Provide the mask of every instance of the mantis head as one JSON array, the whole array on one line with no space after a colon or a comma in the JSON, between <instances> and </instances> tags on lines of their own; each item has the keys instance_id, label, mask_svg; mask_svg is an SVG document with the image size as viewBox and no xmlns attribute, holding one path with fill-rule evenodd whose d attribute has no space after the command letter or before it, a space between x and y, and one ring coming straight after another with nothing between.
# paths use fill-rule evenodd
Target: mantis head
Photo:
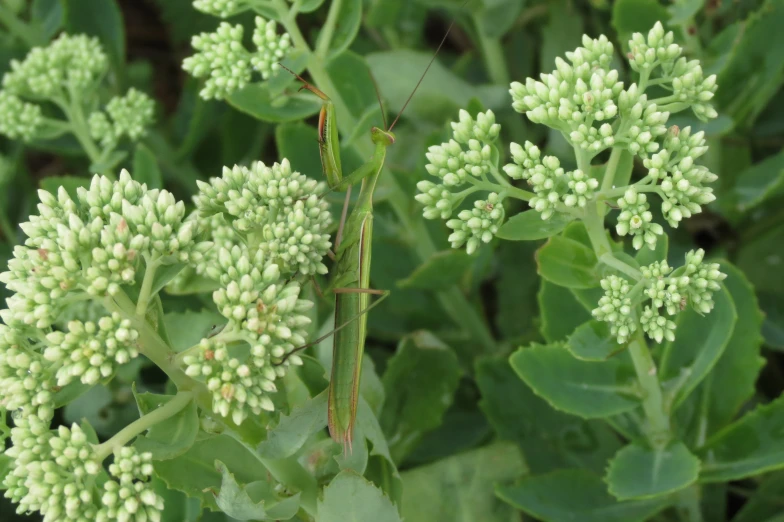
<instances>
[{"instance_id":1,"label":"mantis head","mask_svg":"<svg viewBox=\"0 0 784 522\"><path fill-rule=\"evenodd\" d=\"M371 139L374 144L380 144L391 145L395 143L395 138L394 134L388 131L375 127L371 128Z\"/></svg>"}]
</instances>

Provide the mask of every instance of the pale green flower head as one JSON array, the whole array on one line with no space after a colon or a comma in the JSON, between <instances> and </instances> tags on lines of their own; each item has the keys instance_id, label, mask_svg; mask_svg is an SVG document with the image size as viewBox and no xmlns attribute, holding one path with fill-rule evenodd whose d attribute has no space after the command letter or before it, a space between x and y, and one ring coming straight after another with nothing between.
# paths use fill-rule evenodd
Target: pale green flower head
<instances>
[{"instance_id":1,"label":"pale green flower head","mask_svg":"<svg viewBox=\"0 0 784 522\"><path fill-rule=\"evenodd\" d=\"M206 99L223 99L248 85L255 71L265 80L269 79L279 68L278 62L284 59L292 47L288 33L278 34L276 23L257 16L255 20L255 27L252 39L257 51L251 52L246 49L242 42L244 31L242 24L232 25L223 21L214 33L202 33L193 37L191 43L197 53L183 60L183 69L196 78L207 78L205 85L199 94Z\"/></svg>"},{"instance_id":2,"label":"pale green flower head","mask_svg":"<svg viewBox=\"0 0 784 522\"><path fill-rule=\"evenodd\" d=\"M15 95L0 89L0 134L4 135L11 139L19 139L26 142L31 141L35 136L43 121L41 109L38 105L25 102Z\"/></svg>"},{"instance_id":3,"label":"pale green flower head","mask_svg":"<svg viewBox=\"0 0 784 522\"><path fill-rule=\"evenodd\" d=\"M70 35L63 33L47 47L36 47L31 50L23 61L11 60L11 69L3 78L3 86L8 92L24 97L51 99L64 99L70 93L78 93L91 90L108 71L108 59L97 38L84 35Z\"/></svg>"}]
</instances>

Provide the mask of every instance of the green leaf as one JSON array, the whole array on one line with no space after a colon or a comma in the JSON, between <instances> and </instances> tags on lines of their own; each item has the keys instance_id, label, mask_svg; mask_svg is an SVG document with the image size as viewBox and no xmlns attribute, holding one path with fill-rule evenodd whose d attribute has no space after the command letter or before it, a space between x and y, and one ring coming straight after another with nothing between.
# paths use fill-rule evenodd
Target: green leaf
<instances>
[{"instance_id":1,"label":"green leaf","mask_svg":"<svg viewBox=\"0 0 784 522\"><path fill-rule=\"evenodd\" d=\"M542 27L542 39L540 55L540 61L543 71L553 70L556 57L563 57L565 52L572 51L581 44L580 37L584 32L583 19L576 7L570 2L562 0L548 2L549 12L548 23Z\"/></svg>"},{"instance_id":2,"label":"green leaf","mask_svg":"<svg viewBox=\"0 0 784 522\"><path fill-rule=\"evenodd\" d=\"M216 468L222 475L222 481L219 493L215 497L216 505L227 515L235 519L243 521L254 520L288 520L294 517L299 508L299 493L279 501L273 493L273 485L267 482L259 481L244 487L240 486L224 464L218 460L214 463Z\"/></svg>"},{"instance_id":3,"label":"green leaf","mask_svg":"<svg viewBox=\"0 0 784 522\"><path fill-rule=\"evenodd\" d=\"M784 397L780 397L769 404L757 408L709 439L704 446L699 449L699 454L703 461L702 471L700 475L700 482L724 482L757 475L784 467L784 433L781 428L784 424Z\"/></svg>"},{"instance_id":4,"label":"green leaf","mask_svg":"<svg viewBox=\"0 0 784 522\"><path fill-rule=\"evenodd\" d=\"M684 404L685 417L692 419L691 431L703 440L731 422L743 404L753 397L757 378L765 361L760 355L762 338L760 334L763 318L752 287L741 271L727 262L722 262L721 269L728 276L724 283L734 303L738 318L727 346L714 367L690 399L688 407Z\"/></svg>"},{"instance_id":5,"label":"green leaf","mask_svg":"<svg viewBox=\"0 0 784 522\"><path fill-rule=\"evenodd\" d=\"M132 175L133 179L141 183L145 183L149 189L163 188L163 181L161 172L156 158L153 152L143 144L138 143L133 158Z\"/></svg>"},{"instance_id":6,"label":"green leaf","mask_svg":"<svg viewBox=\"0 0 784 522\"><path fill-rule=\"evenodd\" d=\"M731 337L737 318L735 306L725 286L714 294L715 307L708 315L702 316L690 308L678 315L675 341L665 343L660 368L662 380L674 379L685 375L674 402L675 406L679 406L707 375L720 358Z\"/></svg>"},{"instance_id":7,"label":"green leaf","mask_svg":"<svg viewBox=\"0 0 784 522\"><path fill-rule=\"evenodd\" d=\"M762 328L762 333L764 337L765 343L769 348L780 351L784 350L784 300L782 300L782 296L758 290L757 295L759 300L759 304L763 311L764 315L764 320Z\"/></svg>"},{"instance_id":8,"label":"green leaf","mask_svg":"<svg viewBox=\"0 0 784 522\"><path fill-rule=\"evenodd\" d=\"M506 502L532 516L546 522L643 522L670 505L672 500L663 498L626 502L619 502L607 493L607 489L601 478L588 470L576 469L557 470L543 475L527 477L515 485L501 486L496 489L498 496Z\"/></svg>"},{"instance_id":9,"label":"green leaf","mask_svg":"<svg viewBox=\"0 0 784 522\"><path fill-rule=\"evenodd\" d=\"M784 295L784 272L780 268L781 245L784 240L784 226L778 224L765 233L743 242L736 255L735 264L745 273L747 278L753 283L757 291L777 295Z\"/></svg>"},{"instance_id":10,"label":"green leaf","mask_svg":"<svg viewBox=\"0 0 784 522\"><path fill-rule=\"evenodd\" d=\"M671 5L668 9L671 17L668 23L670 26L680 25L687 22L703 8L706 0L678 0Z\"/></svg>"},{"instance_id":11,"label":"green leaf","mask_svg":"<svg viewBox=\"0 0 784 522\"><path fill-rule=\"evenodd\" d=\"M446 411L452 403L461 373L457 357L452 350L429 332L419 331L403 339L394 355L388 362L382 378L386 396L380 420L381 426L388 440L392 442L391 451L394 462L400 462L418 443L424 434L440 425Z\"/></svg>"},{"instance_id":12,"label":"green leaf","mask_svg":"<svg viewBox=\"0 0 784 522\"><path fill-rule=\"evenodd\" d=\"M613 5L612 22L613 26L622 38L630 37L633 32L642 32L645 36L657 21L664 21L669 20L670 16L666 8L659 3L658 0L616 0Z\"/></svg>"},{"instance_id":13,"label":"green leaf","mask_svg":"<svg viewBox=\"0 0 784 522\"><path fill-rule=\"evenodd\" d=\"M569 338L566 346L571 353L578 359L589 361L602 361L607 359L622 348L617 342L614 336L610 335L610 328L608 323L595 320L591 320L578 327Z\"/></svg>"},{"instance_id":14,"label":"green leaf","mask_svg":"<svg viewBox=\"0 0 784 522\"><path fill-rule=\"evenodd\" d=\"M305 443L311 435L324 429L327 425L327 391L324 391L301 406L297 407L288 415L281 414L278 425L268 431L266 440L262 441L257 448L258 454L267 459L282 459L295 454Z\"/></svg>"},{"instance_id":15,"label":"green leaf","mask_svg":"<svg viewBox=\"0 0 784 522\"><path fill-rule=\"evenodd\" d=\"M474 262L474 258L468 255L464 250L451 249L434 253L419 266L406 278L398 282L398 287L405 288L413 288L425 290L444 290L460 283Z\"/></svg>"},{"instance_id":16,"label":"green leaf","mask_svg":"<svg viewBox=\"0 0 784 522\"><path fill-rule=\"evenodd\" d=\"M651 498L680 490L696 482L700 466L700 460L690 452L682 442L675 442L664 449L652 449L636 444L630 444L621 450L610 463L605 480L608 484L610 493L620 500Z\"/></svg>"},{"instance_id":17,"label":"green leaf","mask_svg":"<svg viewBox=\"0 0 784 522\"><path fill-rule=\"evenodd\" d=\"M663 261L667 259L669 243L669 236L663 235L658 237L655 249L651 250L646 246L641 249L636 253L635 258L636 261L639 266L646 266L656 262Z\"/></svg>"},{"instance_id":18,"label":"green leaf","mask_svg":"<svg viewBox=\"0 0 784 522\"><path fill-rule=\"evenodd\" d=\"M718 75L717 84L722 86L716 93L715 102L721 112L727 112L738 122L751 123L767 105L770 100L781 87L781 76L784 71L784 32L780 30L784 22L784 0L767 0L759 9L748 16L738 37L734 39L732 48L727 58L726 65Z\"/></svg>"},{"instance_id":19,"label":"green leaf","mask_svg":"<svg viewBox=\"0 0 784 522\"><path fill-rule=\"evenodd\" d=\"M250 483L266 479L267 471L257 458L239 442L227 435L213 435L197 441L184 454L172 459L154 462L155 471L158 477L165 481L169 488L184 492L188 496L200 499L205 506L213 510L219 509L211 491L218 491L222 482L222 474L215 469L214 461L219 460L224 463L240 483Z\"/></svg>"},{"instance_id":20,"label":"green leaf","mask_svg":"<svg viewBox=\"0 0 784 522\"><path fill-rule=\"evenodd\" d=\"M480 31L488 38L499 38L505 34L513 27L527 0L488 0L483 3L483 9L475 15Z\"/></svg>"},{"instance_id":21,"label":"green leaf","mask_svg":"<svg viewBox=\"0 0 784 522\"><path fill-rule=\"evenodd\" d=\"M610 416L637 408L641 402L630 395L635 382L633 369L628 367L621 356L600 362L594 361L584 361L576 358L562 345L534 345L528 348L520 348L510 358L510 364L517 373L534 391L538 395L546 400L556 409L586 418L597 418Z\"/></svg>"},{"instance_id":22,"label":"green leaf","mask_svg":"<svg viewBox=\"0 0 784 522\"><path fill-rule=\"evenodd\" d=\"M356 120L361 119L369 107L377 107L378 103L373 82L370 75L370 68L365 58L351 51L345 51L333 58L327 67L327 72L334 87L346 104L351 116ZM343 117L339 113L338 118ZM365 132L370 130L365 128Z\"/></svg>"},{"instance_id":23,"label":"green leaf","mask_svg":"<svg viewBox=\"0 0 784 522\"><path fill-rule=\"evenodd\" d=\"M493 490L495 483L516 479L525 473L525 463L517 447L509 443L495 443L488 446L441 460L429 465L418 467L402 474L403 484L402 517L407 522L462 521L505 522L516 519L512 510L494 497Z\"/></svg>"},{"instance_id":24,"label":"green leaf","mask_svg":"<svg viewBox=\"0 0 784 522\"><path fill-rule=\"evenodd\" d=\"M43 178L40 182L40 187L56 196L60 187L65 188L71 198L75 201L77 201L77 188L81 187L88 188L90 184L90 178L70 176L60 176L58 177L49 177Z\"/></svg>"},{"instance_id":25,"label":"green leaf","mask_svg":"<svg viewBox=\"0 0 784 522\"><path fill-rule=\"evenodd\" d=\"M348 48L357 36L362 20L362 0L342 0L337 18L337 22L334 33L331 36L331 40L329 44L330 52L333 56L339 54ZM324 33L319 34L319 40L316 47L320 46Z\"/></svg>"},{"instance_id":26,"label":"green leaf","mask_svg":"<svg viewBox=\"0 0 784 522\"><path fill-rule=\"evenodd\" d=\"M586 289L598 286L599 282L596 272L597 259L592 249L577 241L561 236L553 236L536 253L538 272L543 278L555 284L569 288Z\"/></svg>"},{"instance_id":27,"label":"green leaf","mask_svg":"<svg viewBox=\"0 0 784 522\"><path fill-rule=\"evenodd\" d=\"M471 98L479 98L488 109L499 109L502 104L508 105L507 96L496 96L494 92L474 87L442 65L437 59L428 72L406 110L408 115L416 114L417 118L434 122L440 125L447 119L453 118L458 108L467 106ZM404 49L367 54L366 59L392 114L398 114L432 57L431 53L422 53Z\"/></svg>"},{"instance_id":28,"label":"green leaf","mask_svg":"<svg viewBox=\"0 0 784 522\"><path fill-rule=\"evenodd\" d=\"M393 503L380 490L361 476L351 471L341 471L324 490L323 497L318 503L318 522L339 522L372 520L376 522L402 522Z\"/></svg>"},{"instance_id":29,"label":"green leaf","mask_svg":"<svg viewBox=\"0 0 784 522\"><path fill-rule=\"evenodd\" d=\"M170 339L171 346L176 352L180 352L197 344L213 330L215 326L221 325L226 323L226 319L221 315L216 312L204 309L197 312L189 310L182 312L171 312L164 315L163 320Z\"/></svg>"},{"instance_id":30,"label":"green leaf","mask_svg":"<svg viewBox=\"0 0 784 522\"><path fill-rule=\"evenodd\" d=\"M593 317L568 289L549 282L541 278L540 289L537 297L541 314L541 321L540 330L545 340L549 343L565 340L577 327Z\"/></svg>"},{"instance_id":31,"label":"green leaf","mask_svg":"<svg viewBox=\"0 0 784 522\"><path fill-rule=\"evenodd\" d=\"M537 244L531 242L502 242L496 252L498 263L499 276L495 286L497 294L496 323L503 339L509 339L524 335L531 339L536 335L535 321L538 315L538 305L536 297L540 282L534 266L534 252Z\"/></svg>"},{"instance_id":32,"label":"green leaf","mask_svg":"<svg viewBox=\"0 0 784 522\"><path fill-rule=\"evenodd\" d=\"M194 443L199 430L199 423L198 412L195 401L191 401L187 406L171 417L151 427L145 435L138 436L134 444L140 452L152 452L154 460L163 460L175 458L186 452ZM175 396L169 395L160 395L149 393L139 393L134 393L140 414L144 415L159 408L170 401Z\"/></svg>"},{"instance_id":33,"label":"green leaf","mask_svg":"<svg viewBox=\"0 0 784 522\"><path fill-rule=\"evenodd\" d=\"M559 213L555 214L546 220L541 220L541 213L534 210L529 210L515 215L505 222L499 229L496 236L502 239L515 241L544 239L555 235L562 231L566 226L570 222L574 219L571 215Z\"/></svg>"},{"instance_id":34,"label":"green leaf","mask_svg":"<svg viewBox=\"0 0 784 522\"><path fill-rule=\"evenodd\" d=\"M83 33L99 39L113 66L116 71L120 71L124 68L126 47L124 25L121 11L116 0L104 0L97 2L93 0L63 0L65 11L65 23L67 31L74 34Z\"/></svg>"},{"instance_id":35,"label":"green leaf","mask_svg":"<svg viewBox=\"0 0 784 522\"><path fill-rule=\"evenodd\" d=\"M260 120L269 122L278 123L303 120L319 112L322 105L319 99L307 92L297 94L272 96L265 84L254 83L230 95L227 99L228 103L235 108Z\"/></svg>"},{"instance_id":36,"label":"green leaf","mask_svg":"<svg viewBox=\"0 0 784 522\"><path fill-rule=\"evenodd\" d=\"M784 152L781 152L752 165L737 176L735 185L730 196L734 196L736 208L741 212L745 212L772 197L781 194L784 186Z\"/></svg>"},{"instance_id":37,"label":"green leaf","mask_svg":"<svg viewBox=\"0 0 784 522\"><path fill-rule=\"evenodd\" d=\"M577 465L601 473L605 470L607 460L621 447L617 437L603 421L588 421L556 410L544 400L536 395L531 389L513 370L506 359L480 359L476 364L476 382L481 393L480 407L500 438L517 443L523 451L527 465L532 473L546 472L556 468L565 468Z\"/></svg>"},{"instance_id":38,"label":"green leaf","mask_svg":"<svg viewBox=\"0 0 784 522\"><path fill-rule=\"evenodd\" d=\"M44 40L48 42L58 31L62 27L64 15L63 10L63 3L59 0L33 0L31 7L31 19L33 23L37 25L42 34Z\"/></svg>"},{"instance_id":39,"label":"green leaf","mask_svg":"<svg viewBox=\"0 0 784 522\"><path fill-rule=\"evenodd\" d=\"M307 125L302 122L279 124L275 130L275 139L278 151L279 159L288 158L293 169L315 179L323 179L322 168L318 145L318 132L315 127Z\"/></svg>"},{"instance_id":40,"label":"green leaf","mask_svg":"<svg viewBox=\"0 0 784 522\"><path fill-rule=\"evenodd\" d=\"M324 2L324 0L302 0L298 5L298 11L301 13L309 13L314 11L318 9Z\"/></svg>"}]
</instances>

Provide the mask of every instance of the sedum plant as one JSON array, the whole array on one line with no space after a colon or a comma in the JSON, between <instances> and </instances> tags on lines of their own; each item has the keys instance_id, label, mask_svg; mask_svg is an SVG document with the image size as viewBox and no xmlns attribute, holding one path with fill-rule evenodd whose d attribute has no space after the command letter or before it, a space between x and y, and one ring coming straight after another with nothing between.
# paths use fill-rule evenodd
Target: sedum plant
<instances>
[{"instance_id":1,"label":"sedum plant","mask_svg":"<svg viewBox=\"0 0 784 522\"><path fill-rule=\"evenodd\" d=\"M539 302L542 307L591 310L584 320L567 316L543 318L546 343L521 347L508 360L516 373L534 393L558 410L587 419L604 419L625 443L610 454L602 480L586 470L567 469L533 478L498 491L507 502L544 520L567 520L580 510L563 507L564 491L589 488L612 496L601 504L626 513L619 520L645 520L672 506L679 520L702 521L702 484L750 476L762 469L748 464L740 437L742 430L772 428L779 402L758 409L706 440L705 423L728 423L742 402L733 402L719 419L699 408L713 408L710 388L733 371L720 365L711 373L725 349L743 350L739 345L727 347L738 313L737 306L748 298L744 280L731 265L706 260L704 249L688 250L674 269L665 231L702 212L716 199L712 185L718 177L700 162L709 149L704 130L670 124L671 115L689 110L698 123L718 117L711 102L718 87L715 75L705 75L699 61L688 59L672 33L657 22L647 34L634 33L625 52L631 80L623 81L613 44L605 37L583 36L582 46L555 60L555 71L510 85L512 108L533 123L547 126L573 150L573 158L549 154L530 141L508 144L509 163L502 164L501 129L493 112L460 112L449 141L428 148L426 169L432 178L418 182L417 200L424 205L424 218L446 220L451 245L472 254L496 238L517 241L550 238L536 253L539 274L544 280ZM530 209L508 217L507 210L515 199L526 202ZM759 358L746 362L758 369ZM637 164L641 175L632 176Z\"/></svg>"}]
</instances>

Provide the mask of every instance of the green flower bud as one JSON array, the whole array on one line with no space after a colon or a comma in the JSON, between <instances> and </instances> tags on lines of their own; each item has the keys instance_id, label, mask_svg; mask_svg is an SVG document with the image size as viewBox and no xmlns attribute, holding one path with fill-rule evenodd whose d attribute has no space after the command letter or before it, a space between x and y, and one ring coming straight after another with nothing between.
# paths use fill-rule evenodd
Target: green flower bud
<instances>
[{"instance_id":1,"label":"green flower bud","mask_svg":"<svg viewBox=\"0 0 784 522\"><path fill-rule=\"evenodd\" d=\"M645 244L651 249L655 248L658 235L663 235L663 227L652 221L653 217L649 209L646 194L638 194L634 188L630 187L622 198L617 199L617 204L621 211L617 220L616 231L621 237L629 234L633 236L633 246L637 251Z\"/></svg>"},{"instance_id":2,"label":"green flower bud","mask_svg":"<svg viewBox=\"0 0 784 522\"><path fill-rule=\"evenodd\" d=\"M20 139L27 142L34 138L42 123L43 119L40 106L33 104L24 102L18 97L5 91L0 90L0 134L4 135L11 139Z\"/></svg>"},{"instance_id":3,"label":"green flower bud","mask_svg":"<svg viewBox=\"0 0 784 522\"><path fill-rule=\"evenodd\" d=\"M503 220L505 215L501 199L497 193L490 193L487 200L479 200L474 202L474 208L470 210L463 210L458 214L458 218L447 221L447 226L455 231L448 238L454 248L459 248L465 244L467 253L472 255L482 243L489 243L496 233Z\"/></svg>"},{"instance_id":4,"label":"green flower bud","mask_svg":"<svg viewBox=\"0 0 784 522\"><path fill-rule=\"evenodd\" d=\"M611 332L619 344L624 344L636 330L637 324L634 317L632 304L629 294L632 286L626 280L614 275L611 275L601 280L600 284L605 293L598 303L598 307L592 310L592 315L598 320L610 323Z\"/></svg>"}]
</instances>

